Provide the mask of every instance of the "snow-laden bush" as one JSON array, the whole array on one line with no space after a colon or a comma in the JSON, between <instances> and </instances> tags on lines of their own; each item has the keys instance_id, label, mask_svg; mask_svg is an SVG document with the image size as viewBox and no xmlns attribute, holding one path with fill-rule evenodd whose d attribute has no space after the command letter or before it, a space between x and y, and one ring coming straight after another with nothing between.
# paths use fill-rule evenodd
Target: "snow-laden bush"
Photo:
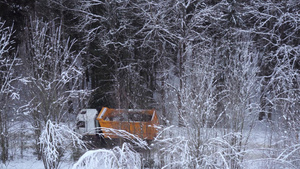
<instances>
[{"instance_id":1,"label":"snow-laden bush","mask_svg":"<svg viewBox=\"0 0 300 169\"><path fill-rule=\"evenodd\" d=\"M141 160L142 156L134 150L133 146L146 150L149 150L149 147L146 141L135 135L124 130L109 128L102 127L98 129L100 129L106 133L105 135L108 137L117 135L120 138L124 139L125 143L120 146L121 147L117 146L111 149L103 149L93 150L89 151L82 155L78 161L74 164L73 169L87 169L94 168L109 169L122 168L127 169L141 168L142 164ZM103 132L101 135L104 136Z\"/></svg>"},{"instance_id":2,"label":"snow-laden bush","mask_svg":"<svg viewBox=\"0 0 300 169\"><path fill-rule=\"evenodd\" d=\"M132 146L128 143L123 143L122 147L114 147L114 148L110 150L104 149L92 150L87 152L81 156L79 160L75 163L72 169L90 169L94 168L109 169L117 169L121 168L126 169L137 169L141 168L141 157L139 153L133 150Z\"/></svg>"},{"instance_id":3,"label":"snow-laden bush","mask_svg":"<svg viewBox=\"0 0 300 169\"><path fill-rule=\"evenodd\" d=\"M240 133L235 133L231 132L224 135L224 131L221 129L205 128L201 128L197 130L191 128L185 127L179 127L171 126L165 128L161 130L156 138L153 146L151 146L155 148L151 151L156 151L155 160L155 165L161 168L207 168L241 168L242 166L244 152L245 151L241 150L240 139L242 138ZM200 137L195 137L195 132L201 132Z\"/></svg>"},{"instance_id":4,"label":"snow-laden bush","mask_svg":"<svg viewBox=\"0 0 300 169\"><path fill-rule=\"evenodd\" d=\"M40 144L42 152L42 157L45 169L57 169L59 166L61 158L65 149L70 146L75 147L84 147L84 143L81 139L81 136L75 132L67 126L60 124L52 123L49 119L46 124L46 126L42 133L40 137Z\"/></svg>"}]
</instances>

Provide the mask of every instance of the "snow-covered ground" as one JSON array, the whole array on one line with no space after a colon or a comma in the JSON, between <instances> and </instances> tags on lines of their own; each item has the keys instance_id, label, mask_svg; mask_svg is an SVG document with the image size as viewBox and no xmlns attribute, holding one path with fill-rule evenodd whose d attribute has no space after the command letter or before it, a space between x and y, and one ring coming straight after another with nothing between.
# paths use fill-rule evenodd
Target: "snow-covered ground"
<instances>
[{"instance_id":1,"label":"snow-covered ground","mask_svg":"<svg viewBox=\"0 0 300 169\"><path fill-rule=\"evenodd\" d=\"M44 167L43 162L35 159L35 157L31 157L20 159L15 159L7 163L7 165L0 164L0 169L44 169ZM65 162L62 162L60 169L71 169L73 165L73 163L72 162L68 162L64 161Z\"/></svg>"},{"instance_id":2,"label":"snow-covered ground","mask_svg":"<svg viewBox=\"0 0 300 169\"><path fill-rule=\"evenodd\" d=\"M243 151L243 160L241 161L243 168L251 169L264 168L294 168L296 167L287 163L289 162L284 160L285 156L293 154L293 150L285 152L278 156L273 154L276 150L276 144L271 144L270 139L272 136L272 141L280 142L284 137L275 133L277 132L270 132L270 128L262 123L258 122L252 130L245 129L243 134L243 143L250 132L245 148ZM87 152L77 163L73 159L71 150L69 150L65 153L61 163L59 169L72 169L75 163L77 168L86 168L86 166L81 165L87 163L98 165L108 163L113 166L123 165L125 160L126 165L130 156L130 159L136 159L129 162L135 161L134 164L141 165L139 161L140 157L135 152L131 152L126 146L122 148L117 148L109 150L96 150ZM0 169L44 169L43 161L36 160L36 157L33 153L32 148L27 148L24 152L24 156L22 159L18 153L15 154L14 159L10 160L6 165L0 164ZM218 144L224 142L224 133L229 133L226 129L222 128L216 129L204 128L200 130L202 136L213 140L205 143L216 147L215 154L222 153L222 149L229 148ZM166 137L169 135L177 136L183 143L192 131L184 127L179 128L177 127L172 127L162 134ZM160 140L165 143L167 140ZM176 138L174 143L177 143ZM209 138L213 136L215 138ZM210 154L212 158L214 156ZM156 153L152 153L152 155Z\"/></svg>"}]
</instances>

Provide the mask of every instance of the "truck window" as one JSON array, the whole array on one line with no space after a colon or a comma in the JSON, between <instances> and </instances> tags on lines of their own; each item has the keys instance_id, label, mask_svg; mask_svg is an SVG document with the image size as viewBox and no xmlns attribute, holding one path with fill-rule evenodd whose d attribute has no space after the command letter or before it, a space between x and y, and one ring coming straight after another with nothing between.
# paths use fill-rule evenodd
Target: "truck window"
<instances>
[{"instance_id":1,"label":"truck window","mask_svg":"<svg viewBox=\"0 0 300 169\"><path fill-rule=\"evenodd\" d=\"M85 122L83 121L79 121L79 123L78 121L76 125L78 129L81 128L85 128Z\"/></svg>"}]
</instances>

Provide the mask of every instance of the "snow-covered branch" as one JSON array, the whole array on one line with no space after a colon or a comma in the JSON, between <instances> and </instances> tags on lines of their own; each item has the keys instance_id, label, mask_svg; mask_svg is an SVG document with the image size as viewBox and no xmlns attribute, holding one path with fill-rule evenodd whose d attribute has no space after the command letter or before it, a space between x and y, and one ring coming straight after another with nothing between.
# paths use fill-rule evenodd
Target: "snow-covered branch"
<instances>
[{"instance_id":1,"label":"snow-covered branch","mask_svg":"<svg viewBox=\"0 0 300 169\"><path fill-rule=\"evenodd\" d=\"M142 167L141 162L141 156L135 151L133 149L130 144L126 143L123 143L122 147L116 147L110 150L103 149L93 150L87 152L83 155L80 158L73 166L72 169L86 169L97 168L110 169L127 168L138 169Z\"/></svg>"},{"instance_id":2,"label":"snow-covered branch","mask_svg":"<svg viewBox=\"0 0 300 169\"><path fill-rule=\"evenodd\" d=\"M59 165L60 161L61 158L65 149L69 147L69 146L74 147L85 148L84 142L81 140L81 136L65 125L52 123L51 120L48 120L44 129L40 137L40 144L42 152L42 156L44 163L45 168L48 169L57 169Z\"/></svg>"},{"instance_id":3,"label":"snow-covered branch","mask_svg":"<svg viewBox=\"0 0 300 169\"><path fill-rule=\"evenodd\" d=\"M124 130L115 129L111 128L100 127L99 129L103 131L105 133L100 133L100 136L104 136L104 135L108 137L109 138L111 136L118 136L118 137L129 141L135 145L141 148L145 149L149 149L149 147L146 141L135 135L128 132Z\"/></svg>"}]
</instances>

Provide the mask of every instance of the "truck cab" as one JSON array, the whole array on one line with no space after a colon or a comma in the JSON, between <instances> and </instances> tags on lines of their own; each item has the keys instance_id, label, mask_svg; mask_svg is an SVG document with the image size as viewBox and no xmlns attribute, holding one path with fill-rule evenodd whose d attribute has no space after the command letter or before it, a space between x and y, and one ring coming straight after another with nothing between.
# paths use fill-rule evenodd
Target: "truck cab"
<instances>
[{"instance_id":1,"label":"truck cab","mask_svg":"<svg viewBox=\"0 0 300 169\"><path fill-rule=\"evenodd\" d=\"M96 119L97 115L98 115L98 111L95 109L82 109L79 113L76 118L76 127L75 131L80 134L84 136L89 135L96 135L97 133L97 129L98 131L100 126L99 123Z\"/></svg>"}]
</instances>

